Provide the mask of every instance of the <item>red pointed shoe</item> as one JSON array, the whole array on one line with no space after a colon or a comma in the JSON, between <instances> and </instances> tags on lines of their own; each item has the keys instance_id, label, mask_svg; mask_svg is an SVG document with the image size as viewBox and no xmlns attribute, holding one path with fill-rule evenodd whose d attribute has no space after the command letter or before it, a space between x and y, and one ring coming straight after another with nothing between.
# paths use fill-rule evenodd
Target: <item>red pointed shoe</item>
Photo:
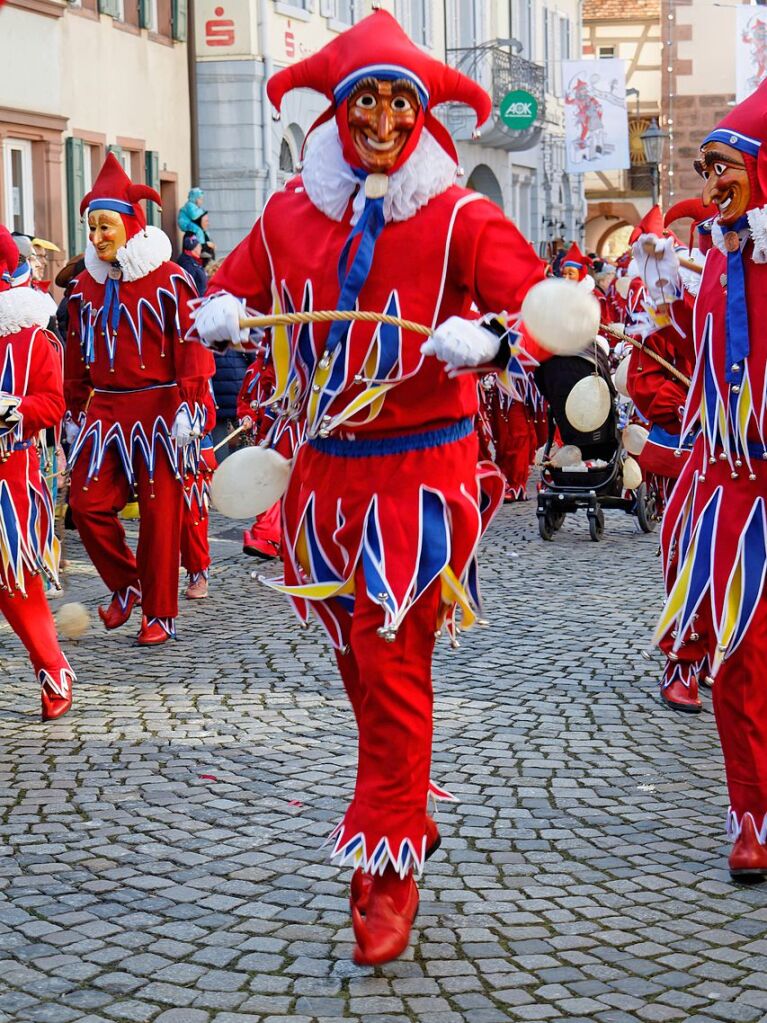
<instances>
[{"instance_id":1,"label":"red pointed shoe","mask_svg":"<svg viewBox=\"0 0 767 1023\"><path fill-rule=\"evenodd\" d=\"M139 605L141 601L140 593L135 587L131 586L122 591L114 591L109 605L105 608L99 606L98 613L106 630L114 630L125 624L129 619L135 606Z\"/></svg>"},{"instance_id":2,"label":"red pointed shoe","mask_svg":"<svg viewBox=\"0 0 767 1023\"><path fill-rule=\"evenodd\" d=\"M755 879L762 879L767 878L767 846L760 843L753 819L750 814L746 814L742 820L740 832L736 840L728 860L729 871L733 878Z\"/></svg>"},{"instance_id":3,"label":"red pointed shoe","mask_svg":"<svg viewBox=\"0 0 767 1023\"><path fill-rule=\"evenodd\" d=\"M49 672L43 670L38 673L38 678L41 684L41 718L43 722L60 718L69 711L72 705L72 683L74 676L70 670L64 669L58 669L59 678L55 679Z\"/></svg>"},{"instance_id":4,"label":"red pointed shoe","mask_svg":"<svg viewBox=\"0 0 767 1023\"><path fill-rule=\"evenodd\" d=\"M269 560L280 557L280 545L279 541L259 534L256 530L251 529L243 532L243 553L264 560Z\"/></svg>"},{"instance_id":5,"label":"red pointed shoe","mask_svg":"<svg viewBox=\"0 0 767 1023\"><path fill-rule=\"evenodd\" d=\"M152 618L147 618L147 616L142 616L142 624L137 639L138 645L147 646L157 646L162 644L175 637L175 631L173 623L174 619Z\"/></svg>"},{"instance_id":6,"label":"red pointed shoe","mask_svg":"<svg viewBox=\"0 0 767 1023\"><path fill-rule=\"evenodd\" d=\"M661 688L661 698L665 704L673 710L684 713L696 714L702 711L702 703L698 695L698 685L696 676L691 673L689 686L685 685L681 680L677 679L667 686Z\"/></svg>"},{"instance_id":7,"label":"red pointed shoe","mask_svg":"<svg viewBox=\"0 0 767 1023\"><path fill-rule=\"evenodd\" d=\"M356 907L362 915L366 914L372 883L372 876L364 872L361 868L357 868L353 873L350 885L350 907ZM425 860L430 859L440 848L442 841L435 820L427 813L425 831L426 843Z\"/></svg>"},{"instance_id":8,"label":"red pointed shoe","mask_svg":"<svg viewBox=\"0 0 767 1023\"><path fill-rule=\"evenodd\" d=\"M354 962L359 965L379 965L398 958L408 946L412 925L417 914L419 902L418 890L412 875L408 875L406 893L399 909L395 904L394 899L377 888L374 878L366 911L364 918L355 904L351 909L353 930L356 941L353 953Z\"/></svg>"}]
</instances>

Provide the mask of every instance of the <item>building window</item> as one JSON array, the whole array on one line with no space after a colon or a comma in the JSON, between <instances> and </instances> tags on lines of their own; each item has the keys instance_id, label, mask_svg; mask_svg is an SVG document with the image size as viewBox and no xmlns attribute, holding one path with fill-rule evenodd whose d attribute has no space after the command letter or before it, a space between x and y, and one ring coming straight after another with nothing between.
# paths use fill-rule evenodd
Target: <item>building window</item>
<instances>
[{"instance_id":1,"label":"building window","mask_svg":"<svg viewBox=\"0 0 767 1023\"><path fill-rule=\"evenodd\" d=\"M32 160L32 146L28 140L6 139L3 144L3 154L5 189L5 210L4 221L11 230L29 234L34 234L34 206Z\"/></svg>"},{"instance_id":2,"label":"building window","mask_svg":"<svg viewBox=\"0 0 767 1023\"><path fill-rule=\"evenodd\" d=\"M448 12L448 25L451 42L450 48L461 49L469 49L485 41L486 37L482 9L483 3L479 0L451 0Z\"/></svg>"},{"instance_id":3,"label":"building window","mask_svg":"<svg viewBox=\"0 0 767 1023\"><path fill-rule=\"evenodd\" d=\"M601 45L597 47L597 58L614 58L616 55L616 45Z\"/></svg>"},{"instance_id":4,"label":"building window","mask_svg":"<svg viewBox=\"0 0 767 1023\"><path fill-rule=\"evenodd\" d=\"M530 61L534 60L534 13L532 0L512 0L511 15L511 33L522 45L521 55Z\"/></svg>"},{"instance_id":5,"label":"building window","mask_svg":"<svg viewBox=\"0 0 767 1023\"><path fill-rule=\"evenodd\" d=\"M398 19L413 41L422 46L431 46L431 0L398 0L395 10ZM475 11L474 5L463 0L459 5L463 18L464 12L468 12L467 18L473 16ZM473 45L459 42L457 46Z\"/></svg>"},{"instance_id":6,"label":"building window","mask_svg":"<svg viewBox=\"0 0 767 1023\"><path fill-rule=\"evenodd\" d=\"M343 25L352 25L360 18L360 0L322 0L320 11L321 15L339 23Z\"/></svg>"}]
</instances>

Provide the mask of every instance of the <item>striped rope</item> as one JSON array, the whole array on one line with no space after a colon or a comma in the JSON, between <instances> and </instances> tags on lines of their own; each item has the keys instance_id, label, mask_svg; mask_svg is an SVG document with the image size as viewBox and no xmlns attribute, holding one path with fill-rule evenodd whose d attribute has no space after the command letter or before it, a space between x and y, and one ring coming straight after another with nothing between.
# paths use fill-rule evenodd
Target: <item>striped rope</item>
<instances>
[{"instance_id":1,"label":"striped rope","mask_svg":"<svg viewBox=\"0 0 767 1023\"><path fill-rule=\"evenodd\" d=\"M415 322L390 315L373 312L356 310L320 310L308 312L300 312L251 317L240 320L240 329L249 329L322 322L355 321L379 323L395 326L422 335L431 336L433 332L431 328Z\"/></svg>"}]
</instances>

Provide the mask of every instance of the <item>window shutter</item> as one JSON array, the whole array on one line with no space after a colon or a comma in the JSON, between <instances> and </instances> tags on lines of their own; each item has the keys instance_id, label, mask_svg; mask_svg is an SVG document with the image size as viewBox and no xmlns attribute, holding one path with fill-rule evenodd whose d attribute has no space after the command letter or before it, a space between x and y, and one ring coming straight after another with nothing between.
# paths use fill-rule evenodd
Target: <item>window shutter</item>
<instances>
[{"instance_id":1,"label":"window shutter","mask_svg":"<svg viewBox=\"0 0 767 1023\"><path fill-rule=\"evenodd\" d=\"M432 0L423 0L424 32L424 43L427 47L432 48L434 44L433 33L433 21Z\"/></svg>"},{"instance_id":2,"label":"window shutter","mask_svg":"<svg viewBox=\"0 0 767 1023\"><path fill-rule=\"evenodd\" d=\"M172 0L172 35L174 40L182 42L186 40L187 34L187 0Z\"/></svg>"},{"instance_id":3,"label":"window shutter","mask_svg":"<svg viewBox=\"0 0 767 1023\"><path fill-rule=\"evenodd\" d=\"M145 29L152 29L152 7L151 0L138 0L138 7L139 27Z\"/></svg>"},{"instance_id":4,"label":"window shutter","mask_svg":"<svg viewBox=\"0 0 767 1023\"><path fill-rule=\"evenodd\" d=\"M85 180L84 161L85 153L83 140L74 138L66 138L65 144L66 179L67 183L68 243L70 257L80 252L84 251L87 239L87 228L81 221L79 207L85 192Z\"/></svg>"},{"instance_id":5,"label":"window shutter","mask_svg":"<svg viewBox=\"0 0 767 1023\"><path fill-rule=\"evenodd\" d=\"M145 155L145 184L160 193L159 155L158 152L146 150ZM160 226L160 215L158 207L153 201L148 199L146 202L146 218L149 225L156 226Z\"/></svg>"}]
</instances>

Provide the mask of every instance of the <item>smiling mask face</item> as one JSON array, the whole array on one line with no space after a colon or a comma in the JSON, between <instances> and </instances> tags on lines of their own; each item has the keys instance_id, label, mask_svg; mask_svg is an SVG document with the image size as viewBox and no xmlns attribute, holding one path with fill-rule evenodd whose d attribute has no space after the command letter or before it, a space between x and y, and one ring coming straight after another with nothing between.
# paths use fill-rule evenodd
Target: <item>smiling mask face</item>
<instances>
[{"instance_id":1,"label":"smiling mask face","mask_svg":"<svg viewBox=\"0 0 767 1023\"><path fill-rule=\"evenodd\" d=\"M702 199L704 206L714 205L718 209L720 223L725 226L734 223L751 208L751 185L742 153L730 146L716 141L705 143L701 150L702 157L694 163L695 169L704 180Z\"/></svg>"},{"instance_id":2,"label":"smiling mask face","mask_svg":"<svg viewBox=\"0 0 767 1023\"><path fill-rule=\"evenodd\" d=\"M388 173L395 165L416 123L419 109L419 100L413 87L405 80L392 82L375 79L366 79L359 84L349 98L348 109L348 126L354 147L362 167L370 173Z\"/></svg>"},{"instance_id":3,"label":"smiling mask face","mask_svg":"<svg viewBox=\"0 0 767 1023\"><path fill-rule=\"evenodd\" d=\"M88 213L89 239L94 246L98 256L103 261L111 263L116 262L118 250L126 245L126 231L121 216L116 212L109 210L99 210Z\"/></svg>"}]
</instances>

